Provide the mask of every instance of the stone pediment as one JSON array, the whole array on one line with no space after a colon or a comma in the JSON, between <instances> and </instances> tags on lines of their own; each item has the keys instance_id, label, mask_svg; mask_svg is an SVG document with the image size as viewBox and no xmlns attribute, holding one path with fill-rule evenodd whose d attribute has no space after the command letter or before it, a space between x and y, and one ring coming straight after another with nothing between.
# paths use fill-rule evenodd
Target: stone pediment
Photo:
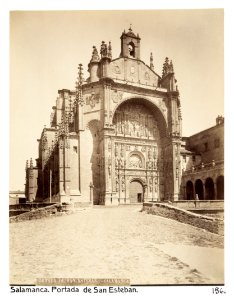
<instances>
[{"instance_id":1,"label":"stone pediment","mask_svg":"<svg viewBox=\"0 0 234 300\"><path fill-rule=\"evenodd\" d=\"M151 86L157 87L160 76L156 74L153 70L142 61L134 59L128 58L120 58L113 60L110 64L110 72L109 76L115 80L119 80L125 82L141 84Z\"/></svg>"}]
</instances>

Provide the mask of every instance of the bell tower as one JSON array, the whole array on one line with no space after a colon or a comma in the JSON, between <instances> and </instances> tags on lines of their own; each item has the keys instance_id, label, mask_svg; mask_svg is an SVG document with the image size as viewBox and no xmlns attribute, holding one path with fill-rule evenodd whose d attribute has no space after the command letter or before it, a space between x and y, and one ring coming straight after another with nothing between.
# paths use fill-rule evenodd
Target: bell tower
<instances>
[{"instance_id":1,"label":"bell tower","mask_svg":"<svg viewBox=\"0 0 234 300\"><path fill-rule=\"evenodd\" d=\"M138 34L136 36L133 32L131 26L130 26L129 30L126 34L125 29L121 36L121 52L120 57L127 57L140 60L140 40L141 40Z\"/></svg>"}]
</instances>

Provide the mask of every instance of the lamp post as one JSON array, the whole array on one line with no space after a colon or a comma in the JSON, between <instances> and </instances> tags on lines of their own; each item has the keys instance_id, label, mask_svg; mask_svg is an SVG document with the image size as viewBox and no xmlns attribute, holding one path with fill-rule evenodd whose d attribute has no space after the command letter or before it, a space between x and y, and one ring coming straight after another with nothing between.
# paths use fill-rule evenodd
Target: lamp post
<instances>
[{"instance_id":1,"label":"lamp post","mask_svg":"<svg viewBox=\"0 0 234 300\"><path fill-rule=\"evenodd\" d=\"M89 185L90 189L90 204L93 204L93 199L92 195L94 186L92 182L91 181Z\"/></svg>"}]
</instances>

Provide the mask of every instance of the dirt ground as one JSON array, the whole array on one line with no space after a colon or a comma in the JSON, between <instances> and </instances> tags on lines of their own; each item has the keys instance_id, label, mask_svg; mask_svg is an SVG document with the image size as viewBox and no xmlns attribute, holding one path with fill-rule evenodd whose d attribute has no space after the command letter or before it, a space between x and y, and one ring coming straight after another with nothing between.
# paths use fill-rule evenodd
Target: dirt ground
<instances>
[{"instance_id":1,"label":"dirt ground","mask_svg":"<svg viewBox=\"0 0 234 300\"><path fill-rule=\"evenodd\" d=\"M73 214L59 217L55 217L10 224L10 284L34 284L37 278L123 278L130 279L131 284L219 284L224 282L223 258L224 254L223 247L223 237L198 228L154 215L149 215L141 211L139 206L122 206L118 207L98 207L82 209Z\"/></svg>"}]
</instances>

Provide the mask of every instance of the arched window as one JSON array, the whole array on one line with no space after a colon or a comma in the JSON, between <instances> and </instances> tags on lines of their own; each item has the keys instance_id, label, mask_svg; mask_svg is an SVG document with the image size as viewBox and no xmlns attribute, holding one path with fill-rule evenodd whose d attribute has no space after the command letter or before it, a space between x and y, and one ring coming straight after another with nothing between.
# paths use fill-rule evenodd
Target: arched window
<instances>
[{"instance_id":1,"label":"arched window","mask_svg":"<svg viewBox=\"0 0 234 300\"><path fill-rule=\"evenodd\" d=\"M219 176L216 181L217 191L217 200L224 200L224 176Z\"/></svg>"},{"instance_id":2,"label":"arched window","mask_svg":"<svg viewBox=\"0 0 234 300\"><path fill-rule=\"evenodd\" d=\"M196 179L195 186L195 192L197 196L198 194L198 199L201 200L205 199L204 198L203 184L201 180L199 178L197 181Z\"/></svg>"},{"instance_id":3,"label":"arched window","mask_svg":"<svg viewBox=\"0 0 234 300\"><path fill-rule=\"evenodd\" d=\"M131 57L135 58L135 46L133 42L130 42L128 45L129 53L129 57Z\"/></svg>"},{"instance_id":4,"label":"arched window","mask_svg":"<svg viewBox=\"0 0 234 300\"><path fill-rule=\"evenodd\" d=\"M206 179L205 184L205 199L208 200L214 200L215 198L214 185L214 181L213 183L212 177L211 179L210 177Z\"/></svg>"},{"instance_id":5,"label":"arched window","mask_svg":"<svg viewBox=\"0 0 234 300\"><path fill-rule=\"evenodd\" d=\"M192 181L188 181L186 185L186 192L187 200L193 200L194 198L193 188L193 184Z\"/></svg>"}]
</instances>

